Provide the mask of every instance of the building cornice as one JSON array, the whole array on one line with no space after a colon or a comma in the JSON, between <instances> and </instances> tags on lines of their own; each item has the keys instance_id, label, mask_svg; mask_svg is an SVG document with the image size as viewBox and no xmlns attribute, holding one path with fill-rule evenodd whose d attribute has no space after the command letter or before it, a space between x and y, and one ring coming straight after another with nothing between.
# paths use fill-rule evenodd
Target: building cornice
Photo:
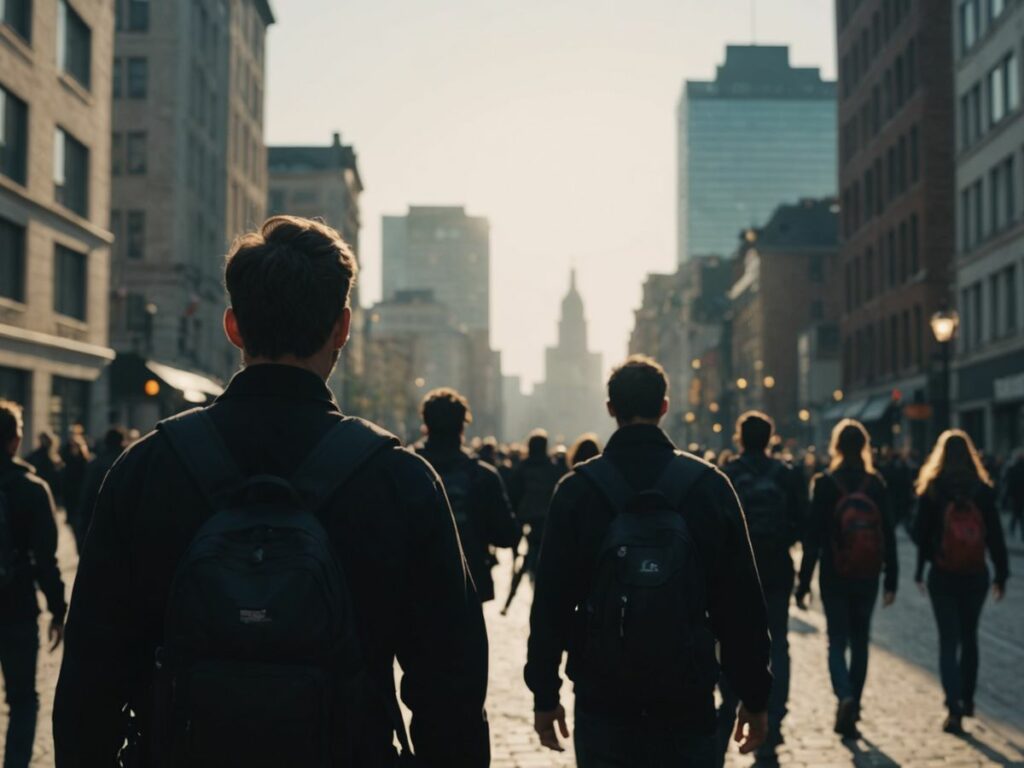
<instances>
[{"instance_id":1,"label":"building cornice","mask_svg":"<svg viewBox=\"0 0 1024 768\"><path fill-rule=\"evenodd\" d=\"M6 339L31 345L44 346L63 351L87 358L88 364L94 365L98 362L104 363L112 361L116 355L115 351L108 347L61 337L4 324L0 324L0 339Z\"/></svg>"},{"instance_id":2,"label":"building cornice","mask_svg":"<svg viewBox=\"0 0 1024 768\"><path fill-rule=\"evenodd\" d=\"M41 200L25 187L5 177L0 174L0 191L7 192L26 203L37 212L60 220L63 224L68 225L80 236L84 239L92 241L94 246L104 245L109 246L114 242L114 235L105 229L94 224L89 220L74 213L57 203Z\"/></svg>"}]
</instances>

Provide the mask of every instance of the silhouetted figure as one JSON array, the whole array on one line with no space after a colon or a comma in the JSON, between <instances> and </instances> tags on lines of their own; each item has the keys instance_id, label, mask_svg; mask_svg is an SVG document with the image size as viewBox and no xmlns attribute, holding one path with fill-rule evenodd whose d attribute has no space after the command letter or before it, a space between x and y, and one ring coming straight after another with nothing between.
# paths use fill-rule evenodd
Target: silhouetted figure
<instances>
[{"instance_id":1,"label":"silhouetted figure","mask_svg":"<svg viewBox=\"0 0 1024 768\"><path fill-rule=\"evenodd\" d=\"M979 661L978 626L990 579L986 561L987 551L995 568L992 590L995 601L1002 599L1009 574L1007 551L991 480L969 436L961 430L947 430L940 437L917 479L918 509L915 528L918 549L915 579L920 589L929 595L938 627L940 672L948 715L943 725L945 732L961 733L963 716L973 716ZM930 563L926 588L924 570L926 561Z\"/></svg>"},{"instance_id":2,"label":"silhouetted figure","mask_svg":"<svg viewBox=\"0 0 1024 768\"><path fill-rule=\"evenodd\" d=\"M69 512L72 528L74 532L79 553L83 550L95 507L103 481L111 467L124 450L127 442L125 430L119 427L111 427L105 434L97 455L87 468L73 513ZM71 510L70 501L67 508Z\"/></svg>"},{"instance_id":3,"label":"silhouetted figure","mask_svg":"<svg viewBox=\"0 0 1024 768\"><path fill-rule=\"evenodd\" d=\"M63 468L63 464L59 450L59 442L52 432L44 430L39 433L37 440L37 447L25 457L27 462L34 468L36 475L46 483L55 500L61 500L60 476Z\"/></svg>"},{"instance_id":4,"label":"silhouetted figure","mask_svg":"<svg viewBox=\"0 0 1024 768\"><path fill-rule=\"evenodd\" d=\"M871 618L877 600L880 578L884 572L884 607L894 603L898 580L898 558L889 498L883 479L874 471L869 437L863 424L846 418L834 427L830 448L831 462L829 469L812 480L811 505L803 541L803 558L796 595L798 607L804 608L815 568L820 558L819 586L827 623L829 672L834 693L839 701L834 730L845 738L857 738L859 734L856 724L860 717L860 704L867 673Z\"/></svg>"},{"instance_id":5,"label":"silhouetted figure","mask_svg":"<svg viewBox=\"0 0 1024 768\"><path fill-rule=\"evenodd\" d=\"M527 454L513 474L509 492L519 523L530 528L526 534L528 549L521 571L533 578L544 532L549 506L555 487L563 473L556 467L548 453L548 438L545 431L537 429L530 435L527 445Z\"/></svg>"},{"instance_id":6,"label":"silhouetted figure","mask_svg":"<svg viewBox=\"0 0 1024 768\"><path fill-rule=\"evenodd\" d=\"M587 433L580 436L570 448L567 455L567 463L570 468L575 468L576 466L600 455L601 451L599 439L597 435L593 433Z\"/></svg>"},{"instance_id":7,"label":"silhouetted figure","mask_svg":"<svg viewBox=\"0 0 1024 768\"><path fill-rule=\"evenodd\" d=\"M65 442L62 452L64 466L61 483L63 496L63 502L66 512L68 524L75 529L75 517L78 512L78 506L86 479L88 468L93 458L87 442L80 431L73 431Z\"/></svg>"}]
</instances>

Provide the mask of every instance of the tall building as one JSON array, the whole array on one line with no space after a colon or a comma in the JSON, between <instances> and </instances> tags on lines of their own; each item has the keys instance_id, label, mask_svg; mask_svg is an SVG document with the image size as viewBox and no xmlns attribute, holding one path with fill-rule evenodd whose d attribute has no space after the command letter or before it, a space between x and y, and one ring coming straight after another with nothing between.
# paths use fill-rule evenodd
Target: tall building
<instances>
[{"instance_id":1,"label":"tall building","mask_svg":"<svg viewBox=\"0 0 1024 768\"><path fill-rule=\"evenodd\" d=\"M56 0L49 2L6 0L0 4L0 395L25 406L26 442L31 442L41 429L50 428L64 435L72 424L81 424L92 434L107 427L105 389L95 383L114 355L108 344L108 304L111 234L109 227L110 93L114 22L113 6L103 0Z\"/></svg>"},{"instance_id":2,"label":"tall building","mask_svg":"<svg viewBox=\"0 0 1024 768\"><path fill-rule=\"evenodd\" d=\"M678 139L677 236L678 259L681 263L695 254L732 254L737 231L765 223L779 201L811 197L818 198L836 195L836 83L823 81L817 68L798 68L790 66L787 46L730 45L713 81L686 81L677 110Z\"/></svg>"},{"instance_id":3,"label":"tall building","mask_svg":"<svg viewBox=\"0 0 1024 768\"><path fill-rule=\"evenodd\" d=\"M111 226L117 238L114 249L110 335L119 356L112 370L112 396L118 417L144 427L167 411L180 407L182 399L198 402L215 393L238 366L238 354L224 338L221 320L225 302L222 284L223 254L236 235L261 223L267 203L267 167L263 131L265 30L275 20L267 0L192 0L188 2L152 3L139 0L117 0L118 19L114 50ZM156 380L160 394L151 397L140 388ZM198 377L185 392L180 385L187 376Z\"/></svg>"},{"instance_id":4,"label":"tall building","mask_svg":"<svg viewBox=\"0 0 1024 768\"><path fill-rule=\"evenodd\" d=\"M956 292L960 318L956 387L959 423L986 449L1004 455L1024 443L1024 190L1021 179L1024 166L1024 112L1021 108L1021 68L1024 63L1024 3L1019 0L959 0L954 3L957 116L956 189L957 193Z\"/></svg>"},{"instance_id":5,"label":"tall building","mask_svg":"<svg viewBox=\"0 0 1024 768\"><path fill-rule=\"evenodd\" d=\"M449 308L459 329L470 335L473 348L473 375L466 393L473 406L477 428L485 434L501 434L501 386L500 355L490 348L490 241L488 220L483 217L467 215L463 207L431 207L411 206L406 216L384 216L382 224L383 276L383 299L388 302L401 291L430 291L437 302Z\"/></svg>"},{"instance_id":6,"label":"tall building","mask_svg":"<svg viewBox=\"0 0 1024 768\"><path fill-rule=\"evenodd\" d=\"M273 146L268 148L269 185L268 215L286 213L310 218L319 217L338 231L360 261L359 238L361 223L359 201L363 188L354 148L341 143L340 133L334 133L331 144L324 146ZM354 397L364 370L364 346L365 318L359 300L359 281L352 288L353 320L349 343L329 384L344 409L354 409L356 404L349 397Z\"/></svg>"},{"instance_id":7,"label":"tall building","mask_svg":"<svg viewBox=\"0 0 1024 768\"><path fill-rule=\"evenodd\" d=\"M584 305L576 285L576 275L574 270L570 278L570 288L562 302L556 346L547 348L545 360L545 381L535 389L535 397L544 415L542 426L546 428L553 438L569 442L585 432L609 430L610 422L605 407L606 398L603 387L601 354L589 352Z\"/></svg>"},{"instance_id":8,"label":"tall building","mask_svg":"<svg viewBox=\"0 0 1024 768\"><path fill-rule=\"evenodd\" d=\"M931 356L938 350L927 323L933 312L950 307L954 234L954 116L952 70L952 31L950 2L912 3L908 0L838 0L836 12L840 69L840 251L845 289L841 322L843 389L847 394L845 415L871 422L885 415L867 407L871 399L899 392L904 402L924 406L937 397ZM906 432L917 450L926 450L930 438L928 422L914 420Z\"/></svg>"}]
</instances>

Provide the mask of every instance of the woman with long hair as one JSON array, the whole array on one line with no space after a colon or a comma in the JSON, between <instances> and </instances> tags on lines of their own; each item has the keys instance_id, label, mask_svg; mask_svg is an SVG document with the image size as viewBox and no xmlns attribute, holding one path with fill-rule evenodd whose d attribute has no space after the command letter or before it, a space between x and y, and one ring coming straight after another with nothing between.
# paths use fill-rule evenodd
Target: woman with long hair
<instances>
[{"instance_id":1,"label":"woman with long hair","mask_svg":"<svg viewBox=\"0 0 1024 768\"><path fill-rule=\"evenodd\" d=\"M567 463L570 469L600 455L601 453L599 438L595 433L585 433L578 438L570 448L567 455Z\"/></svg>"},{"instance_id":2,"label":"woman with long hair","mask_svg":"<svg viewBox=\"0 0 1024 768\"><path fill-rule=\"evenodd\" d=\"M874 468L869 435L862 424L847 418L837 424L832 433L829 468L813 478L811 488L811 508L803 542L803 557L796 594L797 606L804 608L815 568L820 558L819 587L827 624L829 672L833 689L838 702L834 731L846 738L857 738L861 699L867 672L870 625L879 590L879 581L884 571L884 606L894 603L898 579L898 564L890 501L884 482Z\"/></svg>"},{"instance_id":3,"label":"woman with long hair","mask_svg":"<svg viewBox=\"0 0 1024 768\"><path fill-rule=\"evenodd\" d=\"M930 597L939 633L940 674L948 712L943 728L947 733L962 732L962 717L973 715L979 661L978 626L990 579L986 558L986 550L995 568L992 590L995 601L1002 598L1009 573L1007 551L991 480L969 435L958 429L944 431L918 476L915 489L918 499L915 534L918 550L915 579L920 589ZM924 571L926 561L930 563L926 586Z\"/></svg>"}]
</instances>

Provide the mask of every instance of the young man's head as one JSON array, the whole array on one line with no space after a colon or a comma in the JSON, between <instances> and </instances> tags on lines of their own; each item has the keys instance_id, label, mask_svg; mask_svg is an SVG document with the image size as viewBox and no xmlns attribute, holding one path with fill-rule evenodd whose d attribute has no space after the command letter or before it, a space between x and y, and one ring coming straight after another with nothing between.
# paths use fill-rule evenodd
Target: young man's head
<instances>
[{"instance_id":1,"label":"young man's head","mask_svg":"<svg viewBox=\"0 0 1024 768\"><path fill-rule=\"evenodd\" d=\"M10 401L0 400L0 447L8 457L16 457L22 438L22 410L19 405Z\"/></svg>"},{"instance_id":2,"label":"young man's head","mask_svg":"<svg viewBox=\"0 0 1024 768\"><path fill-rule=\"evenodd\" d=\"M461 441L466 424L472 423L472 416L467 399L454 389L442 388L428 392L421 405L421 415L426 432L431 439L439 441Z\"/></svg>"},{"instance_id":3,"label":"young man's head","mask_svg":"<svg viewBox=\"0 0 1024 768\"><path fill-rule=\"evenodd\" d=\"M668 380L665 371L659 363L650 357L637 355L630 357L622 364L613 370L608 382L608 412L617 422L620 427L637 423L657 424L667 411L669 403L667 398Z\"/></svg>"},{"instance_id":4,"label":"young man's head","mask_svg":"<svg viewBox=\"0 0 1024 768\"><path fill-rule=\"evenodd\" d=\"M766 452L774 432L774 421L767 415L758 411L748 411L741 415L737 422L736 429L736 441L741 450L746 453L762 454Z\"/></svg>"},{"instance_id":5,"label":"young man's head","mask_svg":"<svg viewBox=\"0 0 1024 768\"><path fill-rule=\"evenodd\" d=\"M236 239L227 258L225 281L231 304L224 316L225 331L230 341L242 351L245 364L273 362L295 365L314 371L325 379L329 376L348 337L351 315L348 304L350 290L356 274L356 263L351 250L335 230L318 221L291 216L276 216L267 220L260 229Z\"/></svg>"}]
</instances>

